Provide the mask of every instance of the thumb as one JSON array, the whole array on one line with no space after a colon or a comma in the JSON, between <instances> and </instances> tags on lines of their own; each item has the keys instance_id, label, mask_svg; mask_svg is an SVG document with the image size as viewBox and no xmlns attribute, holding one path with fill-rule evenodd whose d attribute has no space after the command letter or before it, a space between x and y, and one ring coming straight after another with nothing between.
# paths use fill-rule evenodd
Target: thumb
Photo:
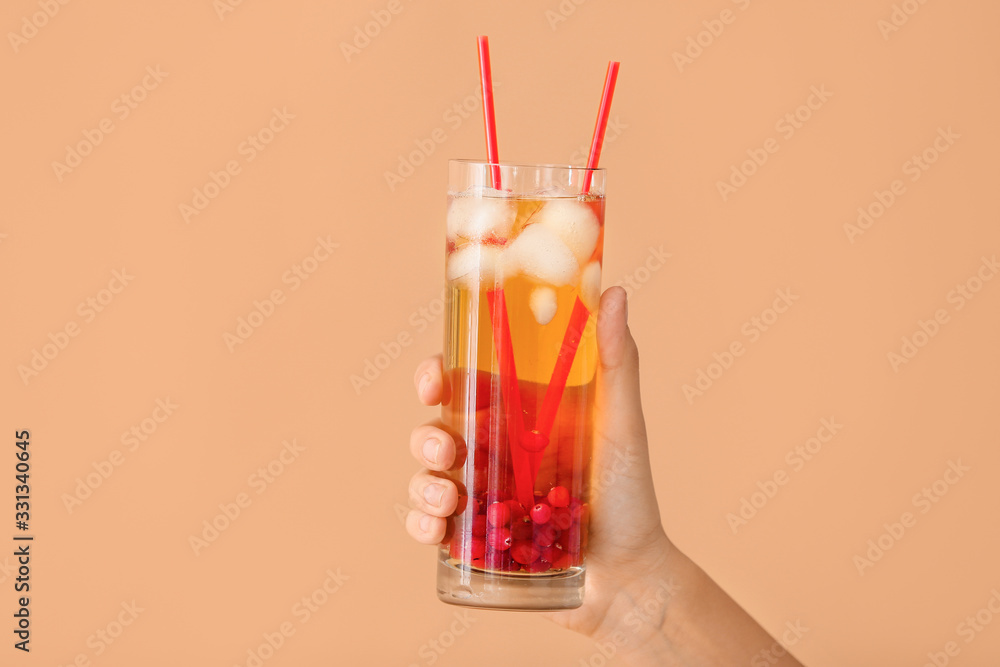
<instances>
[{"instance_id":1,"label":"thumb","mask_svg":"<svg viewBox=\"0 0 1000 667\"><path fill-rule=\"evenodd\" d=\"M608 441L605 445L612 448L624 444L641 444L645 450L646 434L640 394L638 349L627 325L628 306L626 291L619 286L607 289L601 298L597 323L597 338L599 358L599 371L596 397L597 401L598 437ZM648 459L648 450L643 455Z\"/></svg>"},{"instance_id":2,"label":"thumb","mask_svg":"<svg viewBox=\"0 0 1000 667\"><path fill-rule=\"evenodd\" d=\"M614 530L619 547L628 547L632 541L642 541L650 535L662 531L650 466L648 445L640 395L638 350L627 324L627 295L622 287L611 287L601 297L597 326L599 365L595 400L594 461L591 483L591 493L595 500L593 520L595 533Z\"/></svg>"}]
</instances>

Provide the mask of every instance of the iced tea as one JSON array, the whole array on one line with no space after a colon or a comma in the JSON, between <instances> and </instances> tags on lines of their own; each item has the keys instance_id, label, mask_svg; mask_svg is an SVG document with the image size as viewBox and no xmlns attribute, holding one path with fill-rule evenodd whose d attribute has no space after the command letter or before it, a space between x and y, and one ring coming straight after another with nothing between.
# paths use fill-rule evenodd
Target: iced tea
<instances>
[{"instance_id":1,"label":"iced tea","mask_svg":"<svg viewBox=\"0 0 1000 667\"><path fill-rule=\"evenodd\" d=\"M480 163L453 162L448 207L446 321L444 366L448 388L441 418L458 443L459 455L451 477L459 487L460 501L440 556L439 596L452 603L504 608L551 609L576 607L582 602L583 563L586 550L595 371L598 362L595 331L600 282L604 230L603 171L585 195L579 187L584 169L504 166L500 190L489 186L479 176Z\"/></svg>"}]
</instances>

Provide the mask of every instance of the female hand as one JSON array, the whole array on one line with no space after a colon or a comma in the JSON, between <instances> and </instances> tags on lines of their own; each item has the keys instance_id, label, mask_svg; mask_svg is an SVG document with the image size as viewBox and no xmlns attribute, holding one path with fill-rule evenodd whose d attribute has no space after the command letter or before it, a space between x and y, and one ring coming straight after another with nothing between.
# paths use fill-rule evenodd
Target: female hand
<instances>
[{"instance_id":1,"label":"female hand","mask_svg":"<svg viewBox=\"0 0 1000 667\"><path fill-rule=\"evenodd\" d=\"M605 646L612 641L616 654L635 664L678 665L710 665L747 664L757 652L768 650L774 658L761 664L799 665L695 565L673 546L662 527L650 469L648 445L640 398L638 349L627 325L627 301L624 289L615 286L602 294L597 325L599 360L595 406L594 452L589 540L586 558L586 592L583 605L575 610L545 613L556 623L588 636ZM453 466L457 452L455 441L437 421L413 429L410 439L411 454L425 467L411 478L409 492L411 508L406 520L406 529L417 542L438 545L446 535L447 519L457 507L459 493L454 483L441 474ZM446 392L440 355L421 362L415 375L418 398L426 405L438 405Z\"/></svg>"}]
</instances>

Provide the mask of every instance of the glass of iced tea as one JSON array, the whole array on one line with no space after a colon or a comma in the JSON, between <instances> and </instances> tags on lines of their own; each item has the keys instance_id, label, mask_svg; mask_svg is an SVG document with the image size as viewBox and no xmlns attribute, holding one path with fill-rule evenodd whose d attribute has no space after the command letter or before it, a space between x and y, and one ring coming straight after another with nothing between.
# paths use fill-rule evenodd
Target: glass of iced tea
<instances>
[{"instance_id":1,"label":"glass of iced tea","mask_svg":"<svg viewBox=\"0 0 1000 667\"><path fill-rule=\"evenodd\" d=\"M438 595L444 602L495 609L548 610L577 608L582 604L587 537L595 375L597 366L596 321L600 292L605 200L605 170L563 166L520 165L454 160L449 163L444 361L446 388L441 417L459 447L454 470L447 473L459 488L460 501L438 555Z\"/></svg>"}]
</instances>

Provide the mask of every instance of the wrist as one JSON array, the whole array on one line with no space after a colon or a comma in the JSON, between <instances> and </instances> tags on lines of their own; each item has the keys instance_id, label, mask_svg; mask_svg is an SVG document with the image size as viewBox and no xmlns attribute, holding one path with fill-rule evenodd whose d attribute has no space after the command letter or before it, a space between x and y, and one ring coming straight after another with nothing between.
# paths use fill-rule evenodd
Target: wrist
<instances>
[{"instance_id":1,"label":"wrist","mask_svg":"<svg viewBox=\"0 0 1000 667\"><path fill-rule=\"evenodd\" d=\"M635 642L626 645L621 654L626 664L636 667L681 667L740 664L750 661L760 650L778 645L757 622L751 617L699 567L671 544L656 577L658 582L669 581L671 594L665 598L656 615L648 614L642 632L631 632ZM634 614L654 607L649 601L658 599L654 580L647 576L644 589L634 590L628 594L636 601ZM778 665L790 667L802 667L794 657L785 652ZM632 620L632 626L637 624L626 615L622 621Z\"/></svg>"},{"instance_id":2,"label":"wrist","mask_svg":"<svg viewBox=\"0 0 1000 667\"><path fill-rule=\"evenodd\" d=\"M599 649L607 656L612 650L625 664L635 667L655 666L660 667L685 664L678 659L675 642L679 640L684 626L683 598L698 594L692 591L700 584L695 574L700 570L675 547L664 534L646 562L630 564L630 576L623 578L621 588L606 616L608 620L614 619L614 623L607 625L598 640Z\"/></svg>"}]
</instances>

